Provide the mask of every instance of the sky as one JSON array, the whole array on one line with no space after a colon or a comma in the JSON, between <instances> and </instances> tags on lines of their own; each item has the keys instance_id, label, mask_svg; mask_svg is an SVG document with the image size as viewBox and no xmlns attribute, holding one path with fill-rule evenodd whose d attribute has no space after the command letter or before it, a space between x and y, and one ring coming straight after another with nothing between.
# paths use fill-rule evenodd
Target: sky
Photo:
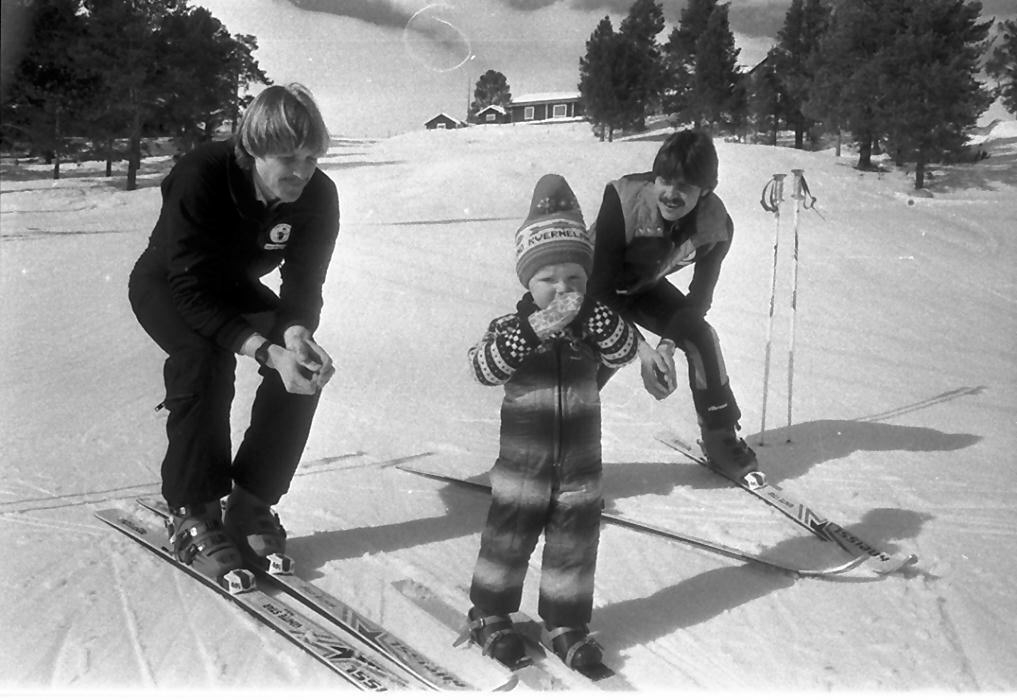
<instances>
[{"instance_id":1,"label":"sky","mask_svg":"<svg viewBox=\"0 0 1017 700\"><path fill-rule=\"evenodd\" d=\"M196 0L223 22L231 33L255 34L260 45L255 57L274 82L302 82L315 93L333 133L354 136L386 136L419 128L439 111L463 119L478 77L489 69L505 74L513 95L577 90L579 58L585 54L585 43L603 16L609 16L617 30L632 0L454 0L432 3L421 0ZM764 56L783 21L789 1L735 0L729 13L742 65L752 65ZM668 32L677 24L684 1L663 0Z\"/></svg>"},{"instance_id":2,"label":"sky","mask_svg":"<svg viewBox=\"0 0 1017 700\"><path fill-rule=\"evenodd\" d=\"M300 82L310 88L317 98L331 130L336 135L383 137L418 129L439 112L464 120L478 77L490 69L506 75L513 98L535 93L577 91L579 60L585 54L585 44L601 19L607 15L617 30L634 0L190 0L192 5L206 6L233 34L254 35L259 47L254 56L274 83ZM731 0L728 15L742 67L752 67L767 54L783 22L791 0ZM18 25L13 3L4 3L3 63L7 65L17 48ZM1017 17L1016 0L984 0L982 17ZM667 22L661 40L677 25L687 0L659 0Z\"/></svg>"}]
</instances>

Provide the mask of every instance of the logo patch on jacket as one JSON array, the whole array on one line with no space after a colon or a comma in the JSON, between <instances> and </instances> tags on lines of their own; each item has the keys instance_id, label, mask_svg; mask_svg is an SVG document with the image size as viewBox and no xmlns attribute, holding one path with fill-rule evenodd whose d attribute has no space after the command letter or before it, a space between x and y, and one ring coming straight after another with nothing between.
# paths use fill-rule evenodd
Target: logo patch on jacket
<instances>
[{"instance_id":1,"label":"logo patch on jacket","mask_svg":"<svg viewBox=\"0 0 1017 700\"><path fill-rule=\"evenodd\" d=\"M287 223L278 223L268 232L268 240L265 245L265 250L280 250L285 248L291 233L291 224Z\"/></svg>"}]
</instances>

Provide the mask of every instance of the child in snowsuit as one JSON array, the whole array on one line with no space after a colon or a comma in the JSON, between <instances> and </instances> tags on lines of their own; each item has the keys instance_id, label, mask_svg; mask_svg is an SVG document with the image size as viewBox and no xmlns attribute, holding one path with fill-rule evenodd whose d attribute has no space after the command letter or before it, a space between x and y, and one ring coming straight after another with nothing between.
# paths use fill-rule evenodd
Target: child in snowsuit
<instances>
[{"instance_id":1,"label":"child in snowsuit","mask_svg":"<svg viewBox=\"0 0 1017 700\"><path fill-rule=\"evenodd\" d=\"M560 175L544 175L536 185L528 217L516 235L517 275L528 291L517 305L517 312L494 319L482 340L467 353L477 380L486 385L504 385L499 456L491 472L492 499L469 595L474 606L468 613L470 635L488 653L511 667L524 656L523 642L507 615L519 609L527 564L542 531L545 536L538 611L545 624L545 644L575 669L601 662L601 650L589 635L602 499L601 424L597 371L602 366L618 368L635 358L636 331L615 312L585 295L587 277L593 263L593 243L572 190Z\"/></svg>"}]
</instances>

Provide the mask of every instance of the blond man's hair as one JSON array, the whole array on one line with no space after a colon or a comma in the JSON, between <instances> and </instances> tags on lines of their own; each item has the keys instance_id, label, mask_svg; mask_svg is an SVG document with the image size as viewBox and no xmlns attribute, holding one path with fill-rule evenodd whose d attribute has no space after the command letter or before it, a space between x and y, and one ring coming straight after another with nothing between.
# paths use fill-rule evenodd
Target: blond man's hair
<instances>
[{"instance_id":1,"label":"blond man's hair","mask_svg":"<svg viewBox=\"0 0 1017 700\"><path fill-rule=\"evenodd\" d=\"M239 125L235 144L237 157L243 167L249 167L255 158L292 153L299 149L304 148L323 156L330 146L330 135L313 97L309 90L298 82L285 85L276 85L268 87L258 95L245 111Z\"/></svg>"}]
</instances>

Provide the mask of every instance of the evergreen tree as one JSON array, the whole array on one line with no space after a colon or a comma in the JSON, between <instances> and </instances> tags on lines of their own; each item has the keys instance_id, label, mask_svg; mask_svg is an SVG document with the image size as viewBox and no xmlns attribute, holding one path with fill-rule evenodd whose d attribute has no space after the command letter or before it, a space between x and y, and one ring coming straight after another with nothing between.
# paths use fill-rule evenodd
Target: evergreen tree
<instances>
[{"instance_id":1,"label":"evergreen tree","mask_svg":"<svg viewBox=\"0 0 1017 700\"><path fill-rule=\"evenodd\" d=\"M729 5L725 4L716 7L710 14L705 31L698 37L696 44L696 58L692 84L695 102L693 106L694 122L697 127L705 123L729 127L737 126L735 116L743 111L744 98L739 88L740 79L737 64L739 49L735 48L733 35L730 29L728 15Z\"/></svg>"},{"instance_id":2,"label":"evergreen tree","mask_svg":"<svg viewBox=\"0 0 1017 700\"><path fill-rule=\"evenodd\" d=\"M802 108L815 81L811 66L812 57L818 52L820 39L826 30L829 17L829 9L823 0L793 0L786 14L784 24L778 35L778 44L772 55L780 82L786 117L795 132L795 148L803 148L804 136L814 123L803 113Z\"/></svg>"},{"instance_id":3,"label":"evergreen tree","mask_svg":"<svg viewBox=\"0 0 1017 700\"><path fill-rule=\"evenodd\" d=\"M673 28L663 49L665 69L667 73L663 105L666 110L676 115L679 121L691 121L695 119L694 108L696 98L693 87L693 77L695 73L698 38L706 32L710 17L717 5L717 0L689 0L682 12L677 26Z\"/></svg>"},{"instance_id":4,"label":"evergreen tree","mask_svg":"<svg viewBox=\"0 0 1017 700\"><path fill-rule=\"evenodd\" d=\"M491 105L497 105L507 109L511 102L511 91L506 76L497 70L489 69L477 81L474 92L474 100L471 104L470 109L471 115L475 115L482 109Z\"/></svg>"},{"instance_id":5,"label":"evergreen tree","mask_svg":"<svg viewBox=\"0 0 1017 700\"><path fill-rule=\"evenodd\" d=\"M141 141L145 125L155 118L159 109L166 101L165 88L157 78L163 63L172 59L166 55L166 47L156 40L156 33L167 15L183 13L186 9L184 0L85 0L85 6L89 16L90 38L94 62L101 77L105 93L102 97L119 123L118 131L128 138L128 157L127 190L135 189L141 157Z\"/></svg>"},{"instance_id":6,"label":"evergreen tree","mask_svg":"<svg viewBox=\"0 0 1017 700\"><path fill-rule=\"evenodd\" d=\"M629 108L629 125L639 130L645 129L645 116L659 105L662 88L663 70L661 50L656 38L665 27L662 7L656 0L635 0L620 25L618 35L627 46L618 50L622 58L618 66L624 70L624 79L629 86L626 104Z\"/></svg>"},{"instance_id":7,"label":"evergreen tree","mask_svg":"<svg viewBox=\"0 0 1017 700\"><path fill-rule=\"evenodd\" d=\"M892 41L883 47L879 57L883 67L877 88L880 123L898 153L898 163L906 159L915 161L915 188L923 187L926 166L931 158L958 151L966 143L966 133L992 101L992 95L976 79L984 46L992 21L980 21L981 3L962 0L926 0L920 4L903 0L884 0L884 6L899 23Z\"/></svg>"},{"instance_id":8,"label":"evergreen tree","mask_svg":"<svg viewBox=\"0 0 1017 700\"><path fill-rule=\"evenodd\" d=\"M602 141L607 137L613 141L613 129L619 125L621 110L616 82L617 48L618 40L609 16L605 16L598 24L586 43L586 53L580 60L580 81L578 86L583 102L587 118L592 122Z\"/></svg>"},{"instance_id":9,"label":"evergreen tree","mask_svg":"<svg viewBox=\"0 0 1017 700\"><path fill-rule=\"evenodd\" d=\"M998 82L995 89L996 95L1001 99L1004 106L1011 114L1017 115L1017 20L1008 20L1000 23L995 46L986 64L986 72Z\"/></svg>"},{"instance_id":10,"label":"evergreen tree","mask_svg":"<svg viewBox=\"0 0 1017 700\"><path fill-rule=\"evenodd\" d=\"M882 6L861 0L838 0L833 6L827 31L822 36L818 50L809 62L814 81L802 109L805 116L822 122L827 130L838 133L848 130L859 147L857 168L870 169L873 145L880 134L874 87L878 84L882 66L878 56L881 49L892 38L893 26Z\"/></svg>"},{"instance_id":11,"label":"evergreen tree","mask_svg":"<svg viewBox=\"0 0 1017 700\"><path fill-rule=\"evenodd\" d=\"M26 23L25 51L5 79L10 85L5 85L2 121L5 140L20 141L27 140L53 164L53 179L59 179L61 162L65 152L66 135L75 133L81 122L82 107L95 87L95 77L80 60L84 22L79 13L79 2L75 0L41 0L30 7Z\"/></svg>"},{"instance_id":12,"label":"evergreen tree","mask_svg":"<svg viewBox=\"0 0 1017 700\"><path fill-rule=\"evenodd\" d=\"M257 38L253 35L233 34L224 74L229 76L228 84L229 94L224 106L228 110L232 133L236 131L240 115L255 97L247 92L251 84L269 85L273 82L261 68L253 55L258 48ZM227 93L223 92L224 99Z\"/></svg>"},{"instance_id":13,"label":"evergreen tree","mask_svg":"<svg viewBox=\"0 0 1017 700\"><path fill-rule=\"evenodd\" d=\"M672 31L664 48L665 64L668 70L667 91L664 106L683 122L690 122L699 127L705 122L720 125L734 126L741 119L746 107L746 95L740 84L740 76L737 66L738 50L735 46L728 19L729 4L719 5L716 0L690 0L680 16L679 24Z\"/></svg>"},{"instance_id":14,"label":"evergreen tree","mask_svg":"<svg viewBox=\"0 0 1017 700\"><path fill-rule=\"evenodd\" d=\"M158 53L164 57L153 76L159 83L164 96L156 117L163 133L175 133L191 145L197 141L210 139L219 127L229 120L235 125L240 111L239 90L254 82L267 84L271 82L253 59L251 53L256 44L253 37L236 38L204 7L194 7L165 17L155 32Z\"/></svg>"}]
</instances>

